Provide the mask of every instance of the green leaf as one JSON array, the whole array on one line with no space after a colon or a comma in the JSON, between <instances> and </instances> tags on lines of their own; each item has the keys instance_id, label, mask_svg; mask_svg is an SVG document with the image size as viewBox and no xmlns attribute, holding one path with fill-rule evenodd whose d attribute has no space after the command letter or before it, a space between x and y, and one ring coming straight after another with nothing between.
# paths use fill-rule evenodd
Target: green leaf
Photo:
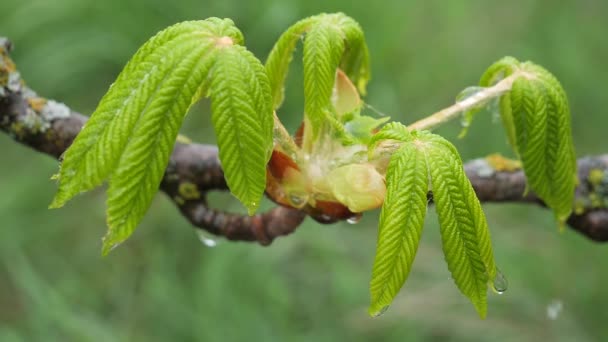
<instances>
[{"instance_id":1,"label":"green leaf","mask_svg":"<svg viewBox=\"0 0 608 342\"><path fill-rule=\"evenodd\" d=\"M375 316L385 311L401 288L407 278L418 247L427 207L428 176L429 172L425 155L414 143L407 143L391 157L386 176L387 192L380 216L378 242L370 286L371 298L370 315Z\"/></svg>"},{"instance_id":2,"label":"green leaf","mask_svg":"<svg viewBox=\"0 0 608 342\"><path fill-rule=\"evenodd\" d=\"M213 114L212 118L220 144L220 156L230 190L253 212L257 206L265 188L265 166L269 158L272 144L272 110L269 84L264 68L256 58L242 46L243 36L231 21L211 18L204 21L185 22L170 27L160 32L143 45L121 73L70 148L66 151L59 175L59 189L51 207L59 207L75 195L99 185L106 179L111 178L108 193L108 234L104 239L103 254L107 253L131 234L149 207L152 199L158 188L184 116L192 104L208 91L212 98Z\"/></svg>"},{"instance_id":3,"label":"green leaf","mask_svg":"<svg viewBox=\"0 0 608 342\"><path fill-rule=\"evenodd\" d=\"M576 179L576 164L571 132L569 107L565 93L557 80L545 70L531 64L524 64L525 70L532 72L534 76L530 78L526 77L519 78L514 82L510 95L511 108L518 150L530 188L554 211L559 221L562 225L572 212Z\"/></svg>"},{"instance_id":4,"label":"green leaf","mask_svg":"<svg viewBox=\"0 0 608 342\"><path fill-rule=\"evenodd\" d=\"M345 37L346 47L340 65L341 68L355 84L360 94L365 95L367 84L371 77L369 53L362 28L355 20L341 13L334 14L336 23L341 29Z\"/></svg>"},{"instance_id":5,"label":"green leaf","mask_svg":"<svg viewBox=\"0 0 608 342\"><path fill-rule=\"evenodd\" d=\"M214 25L227 26L225 21L214 20L207 22L186 22L175 25L159 33L140 48L123 70L102 100L93 114L68 150L65 152L59 175L59 188L50 208L61 207L75 195L97 187L109 176L116 166L135 126L148 104L147 99L155 96L166 75L173 70L188 51L180 47L187 46L209 34L210 30Z\"/></svg>"},{"instance_id":6,"label":"green leaf","mask_svg":"<svg viewBox=\"0 0 608 342\"><path fill-rule=\"evenodd\" d=\"M576 181L576 163L571 131L570 112L566 94L558 80L545 69L531 62L522 63L511 57L506 57L495 63L485 72L480 81L481 86L490 86L504 78L513 75L518 75L511 87L511 91L500 98L500 108L501 116L510 144L522 160L524 171L528 180L528 186L554 211L559 222L563 224L572 211Z\"/></svg>"},{"instance_id":7,"label":"green leaf","mask_svg":"<svg viewBox=\"0 0 608 342\"><path fill-rule=\"evenodd\" d=\"M516 59L512 57L508 56L501 59L493 64L485 71L480 80L479 85L483 87L488 87L509 76L519 67L520 62Z\"/></svg>"},{"instance_id":8,"label":"green leaf","mask_svg":"<svg viewBox=\"0 0 608 342\"><path fill-rule=\"evenodd\" d=\"M464 295L469 298L482 318L486 317L487 307L487 284L495 278L496 272L487 222L479 201L463 169L462 162L454 146L446 140L436 135L422 132L418 134L420 144L425 147L431 181L433 196L439 220L444 253L448 267L457 286Z\"/></svg>"},{"instance_id":9,"label":"green leaf","mask_svg":"<svg viewBox=\"0 0 608 342\"><path fill-rule=\"evenodd\" d=\"M165 81L160 84L155 95L148 100L148 106L144 109L118 164L111 176L107 193L107 221L109 229L104 241L102 253L106 254L115 246L129 237L148 209L155 194L156 194L185 113L189 107L193 97L214 60L209 53L212 48L211 44L202 44L193 41L191 46L187 49L192 52L181 58L180 63L165 77Z\"/></svg>"},{"instance_id":10,"label":"green leaf","mask_svg":"<svg viewBox=\"0 0 608 342\"><path fill-rule=\"evenodd\" d=\"M306 118L310 121L312 137L314 139L317 135L327 116L329 116L332 107L331 98L336 78L336 72L340 62L344 49L344 43L340 29L331 23L323 21L312 27L306 36L304 43L304 54L303 58L304 76L304 94L305 102L304 107Z\"/></svg>"},{"instance_id":11,"label":"green leaf","mask_svg":"<svg viewBox=\"0 0 608 342\"><path fill-rule=\"evenodd\" d=\"M369 66L369 54L361 27L351 18L341 13L323 14L304 19L298 22L283 33L273 48L266 62L266 70L270 80L273 99L274 109L278 108L283 100L283 89L288 70L297 41L304 36L303 63L304 67L305 125L303 136L303 149L310 152L313 148L314 143L321 133L334 132L342 136L347 144L353 143L357 140L347 134L340 128L335 132L337 127L331 119L336 116L336 110L333 106L331 99L336 78L336 72L338 68L342 69L357 87L360 93L365 93L365 87L370 77Z\"/></svg>"},{"instance_id":12,"label":"green leaf","mask_svg":"<svg viewBox=\"0 0 608 342\"><path fill-rule=\"evenodd\" d=\"M272 151L272 134L273 122L269 83L266 78L264 68L253 55L240 45L229 49L223 49L219 52L216 64L211 72L216 76L211 82L209 91L212 101L212 118L218 141L219 155L228 185L232 193L247 207L251 216L258 207L266 185L266 166Z\"/></svg>"},{"instance_id":13,"label":"green leaf","mask_svg":"<svg viewBox=\"0 0 608 342\"><path fill-rule=\"evenodd\" d=\"M316 17L310 17L299 21L290 27L282 34L273 47L265 63L266 70L270 83L274 109L280 108L284 98L284 85L297 43L302 39L305 34L315 22Z\"/></svg>"}]
</instances>

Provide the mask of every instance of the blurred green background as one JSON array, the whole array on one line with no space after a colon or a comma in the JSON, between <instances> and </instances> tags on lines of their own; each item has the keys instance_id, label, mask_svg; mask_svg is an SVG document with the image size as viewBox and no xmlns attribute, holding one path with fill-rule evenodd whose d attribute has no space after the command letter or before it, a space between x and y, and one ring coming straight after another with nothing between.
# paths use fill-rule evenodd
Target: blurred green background
<instances>
[{"instance_id":1,"label":"blurred green background","mask_svg":"<svg viewBox=\"0 0 608 342\"><path fill-rule=\"evenodd\" d=\"M509 290L501 296L490 294L488 319L480 321L470 303L455 290L443 260L436 221L430 215L410 279L388 312L375 320L367 316L368 286L375 246L377 212L368 213L358 225L321 226L309 220L292 236L276 240L270 247L222 241L214 248L205 247L188 224L161 194L132 238L106 258L100 258L100 239L105 231L103 194L100 190L79 198L62 210L46 210L56 188L49 178L57 169L57 162L12 142L6 135L0 135L2 158L0 170L0 341L240 341L403 341L412 340L549 341L599 340L608 337L607 247L589 241L571 230L559 235L549 210L515 205L486 205L498 264L509 281ZM54 98L89 114L126 61L145 40L159 30L178 21L216 16L233 18L246 37L247 46L263 61L279 33L300 18L321 12L344 11L363 25L371 51L373 76L366 101L380 111L406 123L451 104L458 91L475 83L488 65L506 54L535 61L558 75L569 95L573 112L574 141L579 155L606 152L606 88L608 52L608 2L599 0L557 1L430 1L378 0L373 2L337 1L240 1L6 0L0 1L0 34L9 37L16 46L13 56L27 83L45 97ZM494 152L509 153L502 130L489 115L479 115L466 139L457 140L458 122L438 130L457 144L465 160ZM301 74L296 63L289 80L288 101L280 114L290 128L296 127L301 116ZM189 116L183 131L199 142L214 142L208 118L209 103L202 101ZM241 211L239 204L226 195L215 195L215 206Z\"/></svg>"}]
</instances>

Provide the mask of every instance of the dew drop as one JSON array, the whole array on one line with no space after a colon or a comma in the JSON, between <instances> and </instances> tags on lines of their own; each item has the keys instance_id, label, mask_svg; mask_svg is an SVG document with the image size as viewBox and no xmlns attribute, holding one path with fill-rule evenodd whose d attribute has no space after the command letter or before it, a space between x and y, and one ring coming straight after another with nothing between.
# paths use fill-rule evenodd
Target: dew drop
<instances>
[{"instance_id":1,"label":"dew drop","mask_svg":"<svg viewBox=\"0 0 608 342\"><path fill-rule=\"evenodd\" d=\"M471 87L468 87L459 93L456 98L456 103L469 108L463 112L460 121L462 129L459 135L459 138L463 138L467 133L470 125L476 113L487 105L487 101L483 101L478 103L475 103L476 100L472 98L482 91L486 89L486 88L475 86Z\"/></svg>"},{"instance_id":2,"label":"dew drop","mask_svg":"<svg viewBox=\"0 0 608 342\"><path fill-rule=\"evenodd\" d=\"M321 214L319 217L320 222L335 222L334 218L332 216L325 214Z\"/></svg>"},{"instance_id":3,"label":"dew drop","mask_svg":"<svg viewBox=\"0 0 608 342\"><path fill-rule=\"evenodd\" d=\"M508 282L506 278L498 268L496 270L496 275L494 279L493 278L492 288L494 292L498 294L502 294L507 290L508 286Z\"/></svg>"},{"instance_id":4,"label":"dew drop","mask_svg":"<svg viewBox=\"0 0 608 342\"><path fill-rule=\"evenodd\" d=\"M198 237L202 244L208 247L213 248L211 247L216 247L218 243L215 239L211 237L212 236L204 231L197 229L195 231Z\"/></svg>"},{"instance_id":5,"label":"dew drop","mask_svg":"<svg viewBox=\"0 0 608 342\"><path fill-rule=\"evenodd\" d=\"M487 88L476 86L472 86L466 88L459 93L456 97L456 102L462 102L473 96L486 89Z\"/></svg>"},{"instance_id":6,"label":"dew drop","mask_svg":"<svg viewBox=\"0 0 608 342\"><path fill-rule=\"evenodd\" d=\"M546 309L547 317L551 320L556 320L561 312L563 308L563 304L561 300L555 299L548 304Z\"/></svg>"},{"instance_id":7,"label":"dew drop","mask_svg":"<svg viewBox=\"0 0 608 342\"><path fill-rule=\"evenodd\" d=\"M494 123L499 123L501 119L500 107L500 103L499 98L495 98L488 103L487 108L486 106L487 110L491 115L493 124Z\"/></svg>"},{"instance_id":8,"label":"dew drop","mask_svg":"<svg viewBox=\"0 0 608 342\"><path fill-rule=\"evenodd\" d=\"M306 193L302 192L291 192L289 195L289 201L291 205L295 208L299 208L298 209L303 207L307 204L309 196Z\"/></svg>"},{"instance_id":9,"label":"dew drop","mask_svg":"<svg viewBox=\"0 0 608 342\"><path fill-rule=\"evenodd\" d=\"M346 221L347 223L352 224L356 224L360 222L363 215L360 213L358 213L353 216L349 217Z\"/></svg>"},{"instance_id":10,"label":"dew drop","mask_svg":"<svg viewBox=\"0 0 608 342\"><path fill-rule=\"evenodd\" d=\"M383 307L378 311L376 312L371 314L372 317L378 317L385 313L389 308L389 305L387 305Z\"/></svg>"}]
</instances>

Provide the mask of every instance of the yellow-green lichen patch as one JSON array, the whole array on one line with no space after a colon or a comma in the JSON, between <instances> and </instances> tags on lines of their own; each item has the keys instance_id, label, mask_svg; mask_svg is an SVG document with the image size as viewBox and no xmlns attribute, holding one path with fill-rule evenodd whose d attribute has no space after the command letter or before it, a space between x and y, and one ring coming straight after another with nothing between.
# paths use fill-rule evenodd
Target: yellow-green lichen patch
<instances>
[{"instance_id":1,"label":"yellow-green lichen patch","mask_svg":"<svg viewBox=\"0 0 608 342\"><path fill-rule=\"evenodd\" d=\"M180 196L181 197L187 200L193 200L198 199L202 196L201 195L197 187L194 183L188 182L184 182L179 185L178 191Z\"/></svg>"},{"instance_id":2,"label":"yellow-green lichen patch","mask_svg":"<svg viewBox=\"0 0 608 342\"><path fill-rule=\"evenodd\" d=\"M182 135L183 134L178 134L176 140L178 143L187 144L191 144L192 142L192 140L186 136Z\"/></svg>"},{"instance_id":3,"label":"yellow-green lichen patch","mask_svg":"<svg viewBox=\"0 0 608 342\"><path fill-rule=\"evenodd\" d=\"M605 174L603 170L594 168L595 169L591 169L588 175L588 179L590 183L593 187L594 189L601 185L601 184L605 177Z\"/></svg>"},{"instance_id":4,"label":"yellow-green lichen patch","mask_svg":"<svg viewBox=\"0 0 608 342\"><path fill-rule=\"evenodd\" d=\"M0 43L0 86L6 86L9 79L9 75L16 72L16 66L8 56L8 54Z\"/></svg>"},{"instance_id":5,"label":"yellow-green lichen patch","mask_svg":"<svg viewBox=\"0 0 608 342\"><path fill-rule=\"evenodd\" d=\"M178 196L174 196L173 198L174 202L181 206L182 205L186 202L185 201L182 197Z\"/></svg>"},{"instance_id":6,"label":"yellow-green lichen patch","mask_svg":"<svg viewBox=\"0 0 608 342\"><path fill-rule=\"evenodd\" d=\"M496 171L500 171L513 172L522 169L521 161L507 158L497 153L488 155L485 159Z\"/></svg>"},{"instance_id":7,"label":"yellow-green lichen patch","mask_svg":"<svg viewBox=\"0 0 608 342\"><path fill-rule=\"evenodd\" d=\"M44 106L46 105L47 101L46 99L39 97L31 97L27 99L27 101L29 105L33 110L37 112L41 112Z\"/></svg>"},{"instance_id":8,"label":"yellow-green lichen patch","mask_svg":"<svg viewBox=\"0 0 608 342\"><path fill-rule=\"evenodd\" d=\"M582 199L578 198L576 198L574 204L573 211L576 215L580 215L584 213L586 209L586 201Z\"/></svg>"}]
</instances>

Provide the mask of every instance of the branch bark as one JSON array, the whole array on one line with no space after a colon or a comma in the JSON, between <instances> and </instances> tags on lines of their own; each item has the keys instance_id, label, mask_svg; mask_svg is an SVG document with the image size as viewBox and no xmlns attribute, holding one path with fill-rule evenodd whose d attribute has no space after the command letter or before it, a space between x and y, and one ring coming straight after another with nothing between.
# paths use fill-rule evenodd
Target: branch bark
<instances>
[{"instance_id":1,"label":"branch bark","mask_svg":"<svg viewBox=\"0 0 608 342\"><path fill-rule=\"evenodd\" d=\"M305 211L279 206L267 212L250 217L245 215L229 213L209 207L206 198L209 191L228 191L223 175L215 146L178 141L173 151L160 188L175 204L182 214L195 226L211 233L231 240L256 241L263 245L269 245L275 238L293 233L307 215ZM9 40L0 37L0 129L9 135L17 142L59 159L62 153L66 150L87 120L85 116L70 109L61 103L41 97L25 85L9 55L11 47ZM576 191L575 213L568 220L569 226L595 241L608 241L608 154L578 159L578 166L580 183ZM514 202L543 205L542 201L532 193L525 194L526 180L522 170L504 168L488 159L475 159L465 164L465 170L481 202Z\"/></svg>"}]
</instances>

